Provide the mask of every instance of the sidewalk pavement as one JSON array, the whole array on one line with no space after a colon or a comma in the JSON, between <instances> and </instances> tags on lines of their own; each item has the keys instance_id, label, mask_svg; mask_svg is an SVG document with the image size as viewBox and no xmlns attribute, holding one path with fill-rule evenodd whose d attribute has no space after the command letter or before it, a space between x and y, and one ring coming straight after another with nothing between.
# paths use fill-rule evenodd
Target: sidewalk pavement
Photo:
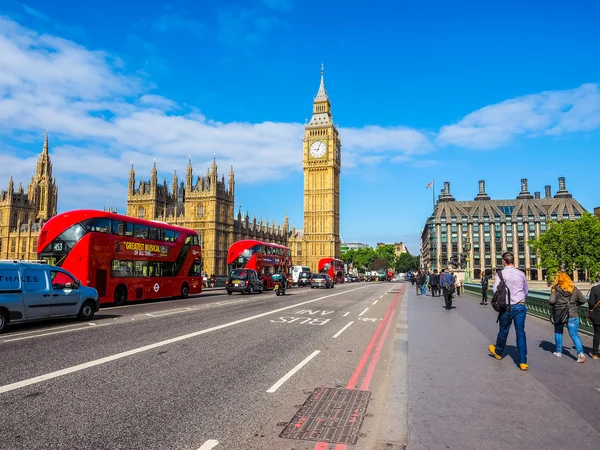
<instances>
[{"instance_id":1,"label":"sidewalk pavement","mask_svg":"<svg viewBox=\"0 0 600 450\"><path fill-rule=\"evenodd\" d=\"M487 345L494 343L497 331L496 314L490 306L479 306L479 298L466 293L454 299L454 309L446 311L442 297L420 296L408 285L409 375L408 392L409 420L409 450L426 449L522 449L600 449L600 362L587 358L584 364L575 363L576 352L565 328L563 358L553 357L554 345L553 327L549 322L530 316L526 320L529 371L521 372L517 366L514 327L510 331L504 360L498 361L488 354ZM581 335L587 353L591 345L591 338Z\"/></svg>"}]
</instances>

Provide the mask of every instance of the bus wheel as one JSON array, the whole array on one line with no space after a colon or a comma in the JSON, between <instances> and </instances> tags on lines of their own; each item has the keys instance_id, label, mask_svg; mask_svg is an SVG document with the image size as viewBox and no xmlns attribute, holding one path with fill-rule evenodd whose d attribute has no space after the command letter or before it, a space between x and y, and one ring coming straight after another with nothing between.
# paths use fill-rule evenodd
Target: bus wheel
<instances>
[{"instance_id":1,"label":"bus wheel","mask_svg":"<svg viewBox=\"0 0 600 450\"><path fill-rule=\"evenodd\" d=\"M183 298L187 298L189 294L189 286L187 282L184 282L181 288L181 297Z\"/></svg>"},{"instance_id":2,"label":"bus wheel","mask_svg":"<svg viewBox=\"0 0 600 450\"><path fill-rule=\"evenodd\" d=\"M127 289L124 285L120 285L115 289L114 298L114 304L117 306L123 306L127 301Z\"/></svg>"},{"instance_id":3,"label":"bus wheel","mask_svg":"<svg viewBox=\"0 0 600 450\"><path fill-rule=\"evenodd\" d=\"M93 317L95 312L94 303L92 300L86 300L83 304L77 317L78 317L79 320L91 320Z\"/></svg>"},{"instance_id":4,"label":"bus wheel","mask_svg":"<svg viewBox=\"0 0 600 450\"><path fill-rule=\"evenodd\" d=\"M0 309L0 332L1 334L5 330L8 323L8 315L4 310Z\"/></svg>"}]
</instances>

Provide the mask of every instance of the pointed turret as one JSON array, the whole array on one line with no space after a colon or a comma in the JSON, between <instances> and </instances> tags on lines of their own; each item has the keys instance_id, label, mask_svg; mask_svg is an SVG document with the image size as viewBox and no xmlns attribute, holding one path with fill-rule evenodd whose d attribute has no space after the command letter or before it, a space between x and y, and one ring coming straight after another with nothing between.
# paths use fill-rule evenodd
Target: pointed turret
<instances>
[{"instance_id":1,"label":"pointed turret","mask_svg":"<svg viewBox=\"0 0 600 450\"><path fill-rule=\"evenodd\" d=\"M287 232L289 228L289 219L287 211L286 210L286 214L284 220L283 228L284 232Z\"/></svg>"},{"instance_id":2,"label":"pointed turret","mask_svg":"<svg viewBox=\"0 0 600 450\"><path fill-rule=\"evenodd\" d=\"M235 179L234 175L233 166L231 165L229 174L228 183L228 190L229 194L233 196L234 195L235 183Z\"/></svg>"},{"instance_id":3,"label":"pointed turret","mask_svg":"<svg viewBox=\"0 0 600 450\"><path fill-rule=\"evenodd\" d=\"M46 130L43 148L42 152L38 160L36 174L38 181L45 177L50 180L52 176L52 167L51 160L49 154L48 134L48 130Z\"/></svg>"},{"instance_id":4,"label":"pointed turret","mask_svg":"<svg viewBox=\"0 0 600 450\"><path fill-rule=\"evenodd\" d=\"M317 127L333 125L331 114L331 107L324 84L324 68L322 64L321 69L321 74L320 85L316 97L314 98L313 109L313 113L310 121L306 127Z\"/></svg>"},{"instance_id":5,"label":"pointed turret","mask_svg":"<svg viewBox=\"0 0 600 450\"><path fill-rule=\"evenodd\" d=\"M151 174L151 178L150 183L153 189L157 187L158 182L157 173L156 162L154 159L153 168Z\"/></svg>"},{"instance_id":6,"label":"pointed turret","mask_svg":"<svg viewBox=\"0 0 600 450\"><path fill-rule=\"evenodd\" d=\"M46 128L45 137L43 148L42 155L49 156L49 152L48 137L48 131Z\"/></svg>"},{"instance_id":7,"label":"pointed turret","mask_svg":"<svg viewBox=\"0 0 600 450\"><path fill-rule=\"evenodd\" d=\"M172 193L173 197L177 198L177 194L179 182L176 170L174 172L172 183Z\"/></svg>"},{"instance_id":8,"label":"pointed turret","mask_svg":"<svg viewBox=\"0 0 600 450\"><path fill-rule=\"evenodd\" d=\"M191 160L191 155L188 160L188 164L186 170L186 190L190 191L191 192L193 180L193 172Z\"/></svg>"},{"instance_id":9,"label":"pointed turret","mask_svg":"<svg viewBox=\"0 0 600 450\"><path fill-rule=\"evenodd\" d=\"M132 195L134 193L135 187L135 174L134 165L132 161L131 168L129 174L129 180L128 185L129 191Z\"/></svg>"},{"instance_id":10,"label":"pointed turret","mask_svg":"<svg viewBox=\"0 0 600 450\"><path fill-rule=\"evenodd\" d=\"M14 181L12 175L9 180L8 189L9 194L12 194L14 191Z\"/></svg>"}]
</instances>

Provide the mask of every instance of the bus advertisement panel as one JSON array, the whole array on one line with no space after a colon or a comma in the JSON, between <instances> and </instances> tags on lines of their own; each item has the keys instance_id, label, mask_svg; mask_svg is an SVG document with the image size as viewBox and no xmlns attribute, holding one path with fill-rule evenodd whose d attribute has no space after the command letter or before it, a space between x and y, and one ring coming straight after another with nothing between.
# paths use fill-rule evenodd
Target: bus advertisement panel
<instances>
[{"instance_id":1,"label":"bus advertisement panel","mask_svg":"<svg viewBox=\"0 0 600 450\"><path fill-rule=\"evenodd\" d=\"M264 290L273 289L274 285L272 275L276 273L284 274L291 283L291 269L292 265L291 250L287 247L275 244L266 243L254 240L242 240L232 244L228 252L228 264L229 270L240 268L246 268L255 270L258 272L262 282Z\"/></svg>"},{"instance_id":2,"label":"bus advertisement panel","mask_svg":"<svg viewBox=\"0 0 600 450\"><path fill-rule=\"evenodd\" d=\"M202 290L202 255L198 234L194 231L160 222L144 220L96 210L77 210L57 215L50 219L42 228L38 241L38 258L65 269L77 277L83 285L97 288L101 304L113 302L117 305L124 305L127 301L180 296L186 297L190 294L199 294Z\"/></svg>"},{"instance_id":3,"label":"bus advertisement panel","mask_svg":"<svg viewBox=\"0 0 600 450\"><path fill-rule=\"evenodd\" d=\"M331 258L323 258L319 260L318 269L319 273L325 273L329 275L335 283L344 283L344 264L342 260Z\"/></svg>"}]
</instances>

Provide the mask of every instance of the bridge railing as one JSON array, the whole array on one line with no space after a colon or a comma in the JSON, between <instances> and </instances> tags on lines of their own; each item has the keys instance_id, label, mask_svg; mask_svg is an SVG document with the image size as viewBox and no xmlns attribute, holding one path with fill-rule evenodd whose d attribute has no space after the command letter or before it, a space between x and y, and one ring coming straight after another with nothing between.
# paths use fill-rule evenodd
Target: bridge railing
<instances>
[{"instance_id":1,"label":"bridge railing","mask_svg":"<svg viewBox=\"0 0 600 450\"><path fill-rule=\"evenodd\" d=\"M527 309L529 314L549 321L550 313L550 305L549 303L550 291L544 291L530 290L526 300ZM591 321L588 317L588 309L587 305L579 306L580 331L586 334L593 335L593 326ZM475 294L481 298L481 284L463 283L464 291ZM493 293L491 290L487 293L490 301Z\"/></svg>"}]
</instances>

